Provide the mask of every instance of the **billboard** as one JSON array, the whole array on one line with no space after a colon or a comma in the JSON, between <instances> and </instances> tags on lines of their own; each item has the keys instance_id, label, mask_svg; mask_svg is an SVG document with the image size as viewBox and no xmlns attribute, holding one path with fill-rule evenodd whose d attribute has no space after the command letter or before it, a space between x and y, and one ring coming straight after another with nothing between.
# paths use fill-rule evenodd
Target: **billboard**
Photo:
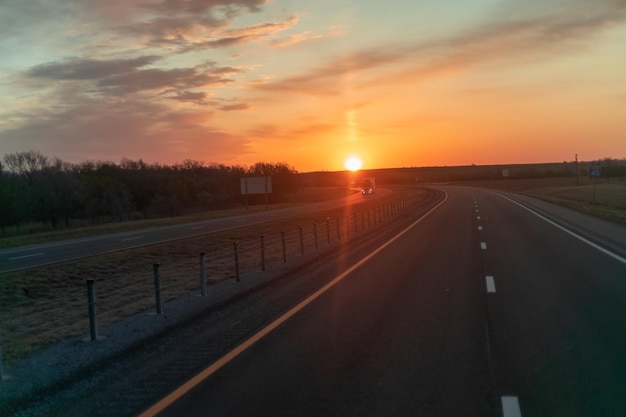
<instances>
[{"instance_id":1,"label":"billboard","mask_svg":"<svg viewBox=\"0 0 626 417\"><path fill-rule=\"evenodd\" d=\"M242 195L259 194L263 194L272 193L272 176L264 176L262 177L244 177L240 179L241 193Z\"/></svg>"}]
</instances>

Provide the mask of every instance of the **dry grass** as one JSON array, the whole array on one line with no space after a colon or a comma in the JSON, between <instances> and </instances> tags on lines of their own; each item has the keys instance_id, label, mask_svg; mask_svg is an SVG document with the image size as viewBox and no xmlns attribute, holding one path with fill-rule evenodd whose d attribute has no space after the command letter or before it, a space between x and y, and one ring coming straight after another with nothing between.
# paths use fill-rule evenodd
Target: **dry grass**
<instances>
[{"instance_id":1,"label":"dry grass","mask_svg":"<svg viewBox=\"0 0 626 417\"><path fill-rule=\"evenodd\" d=\"M528 179L512 180L502 180L471 182L465 182L461 184L492 188L522 193L561 205L618 223L626 224L626 182L613 180L598 180L594 187L593 181L587 178L579 178L578 185L575 177L566 177L564 178Z\"/></svg>"},{"instance_id":2,"label":"dry grass","mask_svg":"<svg viewBox=\"0 0 626 417\"><path fill-rule=\"evenodd\" d=\"M601 183L594 186L590 185L555 187L546 187L537 189L529 190L527 194L558 204L565 206L619 223L626 224L626 184L616 183Z\"/></svg>"},{"instance_id":3,"label":"dry grass","mask_svg":"<svg viewBox=\"0 0 626 417\"><path fill-rule=\"evenodd\" d=\"M112 223L85 227L81 227L35 233L28 233L29 226L22 226L23 233L18 235L0 238L0 249L40 243L86 237L104 234L122 232L206 220L225 217L249 214L266 210L265 205L251 205L247 208L243 206L228 209L207 211L184 216ZM345 188L312 187L302 189L299 193L288 196L285 203L268 205L267 209L274 210L299 205L313 203L342 197L354 191ZM34 228L42 228L40 224Z\"/></svg>"},{"instance_id":4,"label":"dry grass","mask_svg":"<svg viewBox=\"0 0 626 417\"><path fill-rule=\"evenodd\" d=\"M282 232L284 232L287 256L291 260L301 255L300 227L306 253L314 248L313 224L318 223L318 243L320 247L327 244L327 230L330 230L332 242L337 240L337 225L342 236L355 235L354 221L359 231L368 226L368 212L372 219L374 207L408 197L407 193L397 192L355 206L326 211L263 224L109 254L85 259L81 261L46 266L29 270L0 274L0 315L4 344L5 361L12 361L29 356L44 346L72 336L87 334L89 328L87 310L86 279L95 279L99 328L120 321L135 314L154 308L154 286L153 263L160 263L163 302L192 293L199 293L200 284L199 261L201 252L206 252L207 281L211 283L235 277L234 254L234 242L238 241L241 274L260 270L260 236L264 234L267 269L283 262ZM425 195L425 190L414 190L412 194Z\"/></svg>"},{"instance_id":5,"label":"dry grass","mask_svg":"<svg viewBox=\"0 0 626 417\"><path fill-rule=\"evenodd\" d=\"M47 345L69 337L88 333L87 301L85 279L95 279L99 327L105 326L154 307L153 263L160 262L164 301L199 292L199 252L207 252L207 281L212 282L235 278L233 241L239 241L241 273L260 270L260 235L265 235L267 268L282 262L282 239L281 230L285 232L287 258L291 260L300 256L300 227L302 227L305 252L310 252L314 246L313 224L317 223L319 247L327 244L327 218L331 219L329 227L333 241L337 239L337 218L341 235L355 234L355 214L357 229L368 228L367 213L373 218L373 207L408 196L396 191L385 198L380 198L355 206L301 216L279 221L90 258L81 261L43 267L25 271L0 274L0 322L2 326L4 361L11 361L28 356ZM505 180L465 183L464 184L522 192L617 221L626 222L626 183L600 183L596 185L596 200L593 205L593 185L586 179L576 186L575 178L552 178L535 180ZM301 202L314 202L345 195L346 189L312 189L305 195L297 195ZM222 212L204 215L214 217L236 214L236 212ZM84 233L104 233L101 229ZM174 219L168 219L161 224L169 224ZM175 221L191 221L187 218Z\"/></svg>"}]
</instances>

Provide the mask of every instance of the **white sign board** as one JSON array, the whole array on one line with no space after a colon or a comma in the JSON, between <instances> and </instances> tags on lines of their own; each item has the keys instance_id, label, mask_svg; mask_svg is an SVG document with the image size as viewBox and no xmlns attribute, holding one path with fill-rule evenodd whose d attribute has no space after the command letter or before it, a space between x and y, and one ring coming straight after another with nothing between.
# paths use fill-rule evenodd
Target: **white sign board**
<instances>
[{"instance_id":1,"label":"white sign board","mask_svg":"<svg viewBox=\"0 0 626 417\"><path fill-rule=\"evenodd\" d=\"M241 191L241 195L257 194L261 194L272 193L272 185L271 176L266 176L262 177L245 177L240 179Z\"/></svg>"}]
</instances>

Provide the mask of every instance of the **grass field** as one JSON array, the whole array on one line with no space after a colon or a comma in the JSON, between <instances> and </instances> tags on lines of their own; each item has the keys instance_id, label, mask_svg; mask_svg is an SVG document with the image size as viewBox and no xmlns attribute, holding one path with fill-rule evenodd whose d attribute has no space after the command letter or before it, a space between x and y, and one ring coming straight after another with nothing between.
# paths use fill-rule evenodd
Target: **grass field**
<instances>
[{"instance_id":1,"label":"grass field","mask_svg":"<svg viewBox=\"0 0 626 417\"><path fill-rule=\"evenodd\" d=\"M25 225L20 229L26 231L20 234L14 233L8 237L0 238L0 249L40 243L86 237L104 234L122 232L199 221L231 216L242 215L266 210L265 205L252 205L247 208L242 206L224 210L216 210L203 212L185 216L111 223L86 227L73 228L33 233L28 233L29 227ZM272 210L303 204L307 204L342 197L352 192L345 188L306 188L297 194L288 196L286 203L267 206ZM35 230L42 227L38 225Z\"/></svg>"},{"instance_id":2,"label":"grass field","mask_svg":"<svg viewBox=\"0 0 626 417\"><path fill-rule=\"evenodd\" d=\"M13 361L28 356L47 345L72 336L88 333L85 279L96 280L98 298L99 324L105 326L154 307L154 295L152 265L157 262L161 263L164 301L199 291L198 253L207 252L207 279L214 282L234 277L233 242L240 241L242 272L259 270L259 237L262 233L266 238L268 264L282 263L281 231L285 231L289 259L298 258L300 251L299 227L303 227L306 250L311 251L314 246L312 224L318 222L320 246L326 244L326 218L333 218L332 231L336 240L335 219L340 219L341 234L348 234L345 217L357 214L357 230L366 224L362 213L370 213L375 205L398 201L408 195L406 189L398 188L387 197L356 206L353 212L346 212L344 208L255 226L90 258L80 261L42 267L24 271L0 274L0 322L3 337L4 361ZM600 182L595 186L586 179L577 185L575 178L551 178L534 180L505 180L474 182L464 182L459 184L493 188L523 193L626 224L626 183ZM172 224L246 213L244 207L235 210L206 213L182 218L115 224L85 229L46 233L19 238L3 239L5 247L34 242L40 242ZM340 197L350 191L343 188L321 188L308 190L295 196L288 205L309 203ZM250 208L250 212L266 209L258 206ZM423 190L415 189L412 193L425 194Z\"/></svg>"},{"instance_id":3,"label":"grass field","mask_svg":"<svg viewBox=\"0 0 626 417\"><path fill-rule=\"evenodd\" d=\"M580 178L578 185L575 177L530 179L465 182L463 184L516 192L529 195L618 223L626 225L626 182L613 180L609 182L605 180L598 180L596 184L587 178Z\"/></svg>"},{"instance_id":4,"label":"grass field","mask_svg":"<svg viewBox=\"0 0 626 417\"><path fill-rule=\"evenodd\" d=\"M545 187L527 191L527 194L535 196L557 204L562 205L600 217L626 225L626 184L612 183L602 183L595 186L591 185L577 186Z\"/></svg>"},{"instance_id":5,"label":"grass field","mask_svg":"<svg viewBox=\"0 0 626 417\"><path fill-rule=\"evenodd\" d=\"M8 362L29 356L43 347L72 336L88 334L86 279L95 279L98 311L98 323L100 328L133 315L154 308L153 263L160 263L163 302L199 292L199 253L206 252L207 279L209 283L235 278L234 241L238 242L242 280L248 274L260 274L260 235L265 235L267 271L274 265L282 264L282 232L284 231L288 259L297 264L301 249L299 228L303 227L303 241L307 254L315 250L313 224L317 222L318 240L320 248L328 245L328 239L337 242L337 227L344 238L350 233L356 235L355 224L360 231L376 225L365 220L374 217L374 208L384 204L396 203L409 195L401 191L348 208L342 208L186 239L88 258L83 260L0 274L0 323L2 327L4 359ZM344 195L347 190L330 189L311 191L307 196L308 201L318 201ZM423 190L413 190L410 194L422 196L427 193Z\"/></svg>"}]
</instances>

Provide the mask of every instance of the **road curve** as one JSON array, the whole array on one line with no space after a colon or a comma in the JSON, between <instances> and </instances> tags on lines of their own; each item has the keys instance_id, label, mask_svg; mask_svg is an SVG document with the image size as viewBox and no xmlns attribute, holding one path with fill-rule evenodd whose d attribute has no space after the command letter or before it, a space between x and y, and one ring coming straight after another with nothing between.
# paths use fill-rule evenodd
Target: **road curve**
<instances>
[{"instance_id":1,"label":"road curve","mask_svg":"<svg viewBox=\"0 0 626 417\"><path fill-rule=\"evenodd\" d=\"M626 261L619 255L601 247L505 195L471 188L447 188L448 201L409 231L380 248L364 262L346 263L347 275L298 312L274 326L222 366L193 385L163 410L150 409L144 416L213 415L291 416L338 415L378 416L383 415L580 416L603 415L626 415L626 358L626 334L623 330L626 304ZM625 229L616 225L603 240L611 241ZM320 266L314 273L328 273L336 267ZM551 216L558 217L561 209L550 209Z\"/></svg>"},{"instance_id":2,"label":"road curve","mask_svg":"<svg viewBox=\"0 0 626 417\"><path fill-rule=\"evenodd\" d=\"M298 270L220 308L203 313L195 322L173 328L166 336L141 345L141 349L117 364L90 374L92 390L87 396L58 402L59 413L66 416L148 416L209 415L288 416L471 415L504 417L525 416L626 416L626 334L623 321L626 314L626 260L622 255L626 241L619 238L626 230L618 225L605 229L588 215L578 219L574 228L566 224L571 211L554 206L546 207L524 197L474 188L440 187L449 197L440 205L434 200L358 239L342 241L331 257Z\"/></svg>"}]
</instances>

